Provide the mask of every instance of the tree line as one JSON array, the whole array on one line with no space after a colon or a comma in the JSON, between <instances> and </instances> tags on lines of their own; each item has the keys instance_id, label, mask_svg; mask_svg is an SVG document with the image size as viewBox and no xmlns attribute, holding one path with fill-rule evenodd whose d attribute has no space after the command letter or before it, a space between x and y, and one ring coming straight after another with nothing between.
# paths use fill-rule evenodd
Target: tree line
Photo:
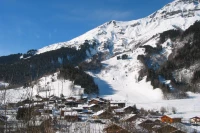
<instances>
[{"instance_id":1,"label":"tree line","mask_svg":"<svg viewBox=\"0 0 200 133\"><path fill-rule=\"evenodd\" d=\"M12 88L13 87L24 86L28 86L30 82L38 79L44 76L45 75L54 73L66 65L70 65L72 67L67 67L67 70L71 69L71 71L77 70L73 67L77 66L86 59L87 55L86 54L87 49L89 52L89 48L97 44L95 42L91 45L88 41L85 41L83 45L80 45L79 49L77 49L73 47L65 47L40 54L36 55L33 54L37 51L33 50L29 50L25 55L25 57L32 56L31 58L21 59L19 58L23 55L22 54L18 54L1 57L0 58L0 81L4 81L10 83ZM85 78L83 78L77 77L75 81L76 83L81 84ZM75 71L79 75L83 74L85 76L84 72L80 70ZM86 79L92 78L88 74ZM94 91L91 91L87 90L88 93L92 93ZM92 83L94 81L88 80ZM97 89L99 88L97 87L93 87ZM92 87L88 87L86 88L90 88ZM98 91L94 90L97 91L93 93L95 93Z\"/></svg>"},{"instance_id":2,"label":"tree line","mask_svg":"<svg viewBox=\"0 0 200 133\"><path fill-rule=\"evenodd\" d=\"M197 21L185 31L173 30L166 31L160 34L160 39L157 44L157 47L152 47L148 45L146 46L142 46L140 47L145 48L146 55L138 55L138 60L139 60L144 64L145 68L140 71L140 75L139 79L143 79L141 77L147 75L147 81L151 81L152 86L155 88L160 88L164 91L162 92L179 94L183 96L186 96L185 92L189 90L192 91L196 92L198 88L195 88L195 84L199 82L200 80L200 70L195 70L192 80L192 84L189 84L183 81L177 81L173 75L173 71L184 68L188 68L195 63L199 62L200 58L200 22L198 21ZM157 54L161 53L163 49L161 45L168 39L171 39L173 43L176 43L177 41L183 45L184 46L178 49L177 50L176 54L172 52L172 56L171 54L168 59L162 64L156 64L156 63L152 61L152 57ZM160 82L159 76L161 76L165 79L167 80L171 80L171 85L174 85L172 86L178 90L170 90L169 86Z\"/></svg>"}]
</instances>

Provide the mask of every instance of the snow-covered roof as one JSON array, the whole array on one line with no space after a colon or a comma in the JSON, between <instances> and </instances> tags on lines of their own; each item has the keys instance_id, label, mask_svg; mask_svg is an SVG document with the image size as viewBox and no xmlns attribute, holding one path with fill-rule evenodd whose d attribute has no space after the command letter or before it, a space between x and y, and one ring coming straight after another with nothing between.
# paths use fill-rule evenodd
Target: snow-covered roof
<instances>
[{"instance_id":1,"label":"snow-covered roof","mask_svg":"<svg viewBox=\"0 0 200 133\"><path fill-rule=\"evenodd\" d=\"M105 110L101 110L93 114L93 116L97 116L105 112Z\"/></svg>"},{"instance_id":2,"label":"snow-covered roof","mask_svg":"<svg viewBox=\"0 0 200 133\"><path fill-rule=\"evenodd\" d=\"M93 98L90 100L88 101L93 101L93 100L101 102L99 101L102 101L98 98Z\"/></svg>"},{"instance_id":3,"label":"snow-covered roof","mask_svg":"<svg viewBox=\"0 0 200 133\"><path fill-rule=\"evenodd\" d=\"M123 101L119 100L121 101L117 100L119 101L115 100L116 101L113 100L109 102L111 103L109 104L117 104L122 103L126 103L126 101Z\"/></svg>"},{"instance_id":4,"label":"snow-covered roof","mask_svg":"<svg viewBox=\"0 0 200 133\"><path fill-rule=\"evenodd\" d=\"M122 109L127 109L128 108L132 106L126 106Z\"/></svg>"},{"instance_id":5,"label":"snow-covered roof","mask_svg":"<svg viewBox=\"0 0 200 133\"><path fill-rule=\"evenodd\" d=\"M96 105L97 104L92 104L87 107L92 107Z\"/></svg>"},{"instance_id":6,"label":"snow-covered roof","mask_svg":"<svg viewBox=\"0 0 200 133\"><path fill-rule=\"evenodd\" d=\"M167 117L174 119L179 118L183 118L181 117L180 117L175 114L176 115L163 115L161 118L166 116Z\"/></svg>"},{"instance_id":7,"label":"snow-covered roof","mask_svg":"<svg viewBox=\"0 0 200 133\"><path fill-rule=\"evenodd\" d=\"M192 119L200 119L200 117L194 116L196 117L189 118Z\"/></svg>"},{"instance_id":8,"label":"snow-covered roof","mask_svg":"<svg viewBox=\"0 0 200 133\"><path fill-rule=\"evenodd\" d=\"M120 109L114 109L114 112L119 113L125 112L124 111L124 109L122 108Z\"/></svg>"},{"instance_id":9,"label":"snow-covered roof","mask_svg":"<svg viewBox=\"0 0 200 133\"><path fill-rule=\"evenodd\" d=\"M125 116L120 119L123 121L125 121L134 116L136 116L136 114L126 114Z\"/></svg>"},{"instance_id":10,"label":"snow-covered roof","mask_svg":"<svg viewBox=\"0 0 200 133\"><path fill-rule=\"evenodd\" d=\"M79 85L74 85L74 88L76 88L79 89L77 88L81 89L81 86Z\"/></svg>"}]
</instances>

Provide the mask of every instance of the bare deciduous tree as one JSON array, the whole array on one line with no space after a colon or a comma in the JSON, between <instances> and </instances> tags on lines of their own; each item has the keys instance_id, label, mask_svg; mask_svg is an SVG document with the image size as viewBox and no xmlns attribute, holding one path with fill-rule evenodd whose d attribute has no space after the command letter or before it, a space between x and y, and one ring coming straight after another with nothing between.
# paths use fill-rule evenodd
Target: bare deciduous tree
<instances>
[{"instance_id":1,"label":"bare deciduous tree","mask_svg":"<svg viewBox=\"0 0 200 133\"><path fill-rule=\"evenodd\" d=\"M160 111L162 114L163 116L164 114L164 113L168 112L167 111L165 107L161 107L160 110Z\"/></svg>"}]
</instances>

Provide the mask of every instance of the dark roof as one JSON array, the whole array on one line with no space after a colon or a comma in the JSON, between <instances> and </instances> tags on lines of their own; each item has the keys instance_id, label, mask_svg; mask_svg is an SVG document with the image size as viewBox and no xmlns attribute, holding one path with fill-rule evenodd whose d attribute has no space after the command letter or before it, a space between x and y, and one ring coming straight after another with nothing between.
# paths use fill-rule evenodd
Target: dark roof
<instances>
[{"instance_id":1,"label":"dark roof","mask_svg":"<svg viewBox=\"0 0 200 133\"><path fill-rule=\"evenodd\" d=\"M147 120L143 122L138 125L149 131L155 131L163 127L164 125L164 124L159 122L150 120Z\"/></svg>"},{"instance_id":2,"label":"dark roof","mask_svg":"<svg viewBox=\"0 0 200 133\"><path fill-rule=\"evenodd\" d=\"M111 133L117 133L115 132L120 133L129 133L128 130L127 130L120 126L116 124L112 124L103 129L103 131L108 131ZM110 129L111 130L109 130L109 129Z\"/></svg>"},{"instance_id":3,"label":"dark roof","mask_svg":"<svg viewBox=\"0 0 200 133\"><path fill-rule=\"evenodd\" d=\"M69 104L80 104L78 102L74 101L68 101L64 103L68 105Z\"/></svg>"},{"instance_id":4,"label":"dark roof","mask_svg":"<svg viewBox=\"0 0 200 133\"><path fill-rule=\"evenodd\" d=\"M200 119L200 117L194 116L196 117L189 118L191 119L195 118L196 119Z\"/></svg>"},{"instance_id":5,"label":"dark roof","mask_svg":"<svg viewBox=\"0 0 200 133\"><path fill-rule=\"evenodd\" d=\"M148 131L152 130L152 126L153 127L157 124L155 123L154 122L150 120L147 120L143 122L138 125L142 127L145 129L150 130Z\"/></svg>"},{"instance_id":6,"label":"dark roof","mask_svg":"<svg viewBox=\"0 0 200 133\"><path fill-rule=\"evenodd\" d=\"M178 129L174 127L169 125L165 125L167 126L164 126L156 130L156 133L169 133L173 132L177 130Z\"/></svg>"},{"instance_id":7,"label":"dark roof","mask_svg":"<svg viewBox=\"0 0 200 133\"><path fill-rule=\"evenodd\" d=\"M170 133L187 133L180 130L177 130Z\"/></svg>"},{"instance_id":8,"label":"dark roof","mask_svg":"<svg viewBox=\"0 0 200 133\"><path fill-rule=\"evenodd\" d=\"M147 120L143 122L140 124L144 123L143 124L155 123L151 120Z\"/></svg>"}]
</instances>

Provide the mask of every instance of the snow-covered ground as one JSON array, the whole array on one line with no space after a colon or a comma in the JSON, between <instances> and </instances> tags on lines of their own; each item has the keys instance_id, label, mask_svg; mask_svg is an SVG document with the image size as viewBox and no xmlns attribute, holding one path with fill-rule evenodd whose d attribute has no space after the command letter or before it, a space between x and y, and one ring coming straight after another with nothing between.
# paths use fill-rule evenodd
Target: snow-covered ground
<instances>
[{"instance_id":1,"label":"snow-covered ground","mask_svg":"<svg viewBox=\"0 0 200 133\"><path fill-rule=\"evenodd\" d=\"M84 93L84 89L79 86L75 85L74 87L72 82L68 80L58 79L57 78L57 73L52 74L54 75L50 75L42 78L38 80L38 82L31 87L26 88L20 87L21 88L10 89L5 92L5 90L1 90L0 93L0 97L3 97L4 94L6 94L6 102L16 102L21 101L27 98L33 97L38 94L39 95L43 97L48 97L52 95L59 96L62 94L67 97L72 96L77 96ZM71 89L72 87L73 87L73 89Z\"/></svg>"},{"instance_id":2,"label":"snow-covered ground","mask_svg":"<svg viewBox=\"0 0 200 133\"><path fill-rule=\"evenodd\" d=\"M158 88L154 89L151 85L150 82L146 82L146 76L140 81L138 81L138 72L143 66L141 62L137 58L138 55L144 54L144 48L138 48L132 51L126 52L120 55L127 54L129 59L121 60L123 59L117 60L116 56L102 62L103 66L104 66L102 70L97 72L87 72L94 77L95 82L99 85L100 95L101 96L110 100L125 101L128 105L132 105L136 104L137 108L144 108L150 110L154 110L159 111L161 107L165 107L169 113L166 113L173 116L172 111L172 107L175 107L177 110L177 114L174 116L182 117L186 122L190 118L195 116L199 116L200 112L200 103L199 105L200 98L200 94L194 94L190 92L187 94L191 97L187 99L169 100L163 100L163 95L162 91ZM57 73L42 78L35 84L33 88L23 88L13 89L6 91L7 102L11 102L18 101L25 99L28 97L38 94L44 97L52 95L60 96L61 92L66 96L77 95L83 91L81 88L77 87L76 91L71 91L72 82L67 80L57 79ZM163 56L168 56L171 52L170 45L165 44L170 41L168 40L163 44L164 48ZM50 91L44 91L48 89Z\"/></svg>"},{"instance_id":3,"label":"snow-covered ground","mask_svg":"<svg viewBox=\"0 0 200 133\"><path fill-rule=\"evenodd\" d=\"M200 94L196 94L188 92L190 98L186 99L170 100L163 100L163 93L159 88L153 89L150 82L146 82L146 76L140 81L138 81L138 73L143 66L137 58L138 55L145 54L143 48L138 48L137 44L140 42L141 45L150 45L155 48L158 39L157 34L170 29L178 29L185 30L197 20L200 20L200 5L192 2L179 0L175 0L161 9L147 17L142 19L125 22L113 21L108 22L70 41L51 45L38 50L37 54L39 54L64 47L78 47L86 40L95 40L100 44L97 49L93 50L92 54L99 52L105 51L104 46L105 43L112 45L111 56L109 54L109 59L102 62L103 66L104 66L102 70L98 72L87 72L93 76L96 83L98 84L100 92L100 96L111 100L124 101L129 105L135 105L139 108L143 107L146 109L159 111L161 107L165 107L168 111L168 114L172 116L182 117L186 122L190 118L196 116L200 116ZM67 80L57 79L57 73L42 78L31 88L21 88L7 90L6 92L4 90L0 91L0 99L5 93L7 102L16 102L38 94L44 97L52 95L60 96L61 92L65 96L77 95L83 92L83 89L76 87L76 91L72 91L72 82ZM168 40L162 45L164 49L162 56L167 59L172 51L170 44L172 40ZM116 56L110 58L116 52L124 52L120 56L124 54L128 54L128 59L118 61ZM190 77L191 72L183 69L181 70L183 77ZM177 114L172 114L172 107L177 108ZM5 84L6 84L0 82L0 86ZM187 75L183 73L187 73Z\"/></svg>"},{"instance_id":4,"label":"snow-covered ground","mask_svg":"<svg viewBox=\"0 0 200 133\"><path fill-rule=\"evenodd\" d=\"M132 105L136 104L137 108L143 108L148 110L152 110L159 111L161 107L166 107L168 115L178 117L182 117L184 122L188 122L189 118L196 116L200 116L200 103L199 105L200 98L200 94L196 94L188 92L190 98L186 99L168 100L163 100L163 96L162 91L158 88L154 89L150 84L150 82L146 82L145 76L141 81L138 81L138 71L143 67L141 63L137 59L137 55L144 54L144 48L140 48L133 51L127 52L125 53L128 55L128 59L122 60L117 60L117 57L114 57L102 62L104 67L101 71L97 72L87 72L94 77L95 82L98 84L100 91L100 96L111 100L120 101L125 101L128 105ZM11 89L6 92L7 102L14 102L22 100L34 95L38 94L44 97L52 95L60 96L61 92L66 96L77 95L84 90L76 86L76 90L74 91L71 90L72 82L67 80L57 79L57 73L42 78L35 84L33 88L23 88ZM172 107L175 107L177 110L177 114L172 114ZM194 127L199 131L198 127ZM44 91L48 89L50 91ZM0 94L5 91L3 90Z\"/></svg>"},{"instance_id":5,"label":"snow-covered ground","mask_svg":"<svg viewBox=\"0 0 200 133\"><path fill-rule=\"evenodd\" d=\"M93 73L94 78L96 83L97 83L100 88L100 95L104 95L106 98L120 100L129 100L137 102L143 102L150 101L148 102L160 100L162 99L162 93L160 89L153 89L153 88L150 84L150 82L146 82L145 77L142 81L138 82L138 71L142 68L142 64L137 59L137 55L142 54L144 54L144 49L138 49L134 51L125 53L128 55L128 59L124 60L117 60L117 57L114 57L108 60L104 61L103 60L104 69L97 73Z\"/></svg>"}]
</instances>

